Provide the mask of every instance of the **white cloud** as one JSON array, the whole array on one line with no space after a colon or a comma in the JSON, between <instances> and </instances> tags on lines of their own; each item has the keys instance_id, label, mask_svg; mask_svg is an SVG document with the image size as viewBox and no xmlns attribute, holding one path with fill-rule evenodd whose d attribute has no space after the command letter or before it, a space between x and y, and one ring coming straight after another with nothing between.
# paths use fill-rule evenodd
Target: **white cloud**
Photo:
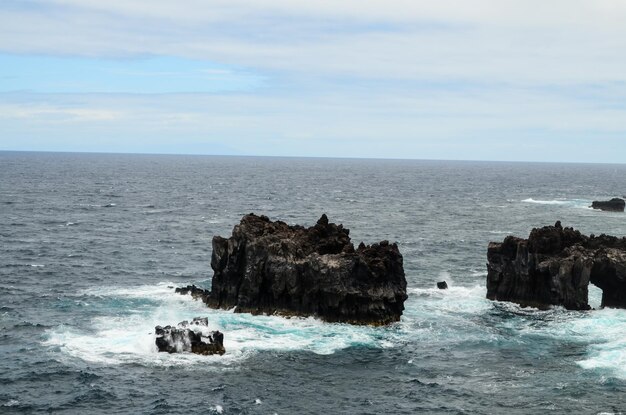
<instances>
[{"instance_id":1,"label":"white cloud","mask_svg":"<svg viewBox=\"0 0 626 415\"><path fill-rule=\"evenodd\" d=\"M56 4L87 11L102 12L131 17L208 22L271 14L275 15L312 18L340 18L354 21L358 20L396 22L405 22L429 20L504 25L511 24L553 25L600 26L604 28L608 25L622 26L623 18L626 14L626 6L622 0L553 0L549 2L538 0L469 0L465 1L451 0L440 0L435 2L427 0L320 0L313 2L302 0L213 0L209 2L202 0L189 0L174 2L167 0L152 0L148 8L144 0L111 0L104 2L97 0L48 0L43 4ZM603 24L598 25L598 19L602 19Z\"/></svg>"},{"instance_id":2,"label":"white cloud","mask_svg":"<svg viewBox=\"0 0 626 415\"><path fill-rule=\"evenodd\" d=\"M616 0L556 1L415 1L248 1L152 0L148 8L144 0L51 0L38 8L5 10L0 15L0 49L20 53L46 53L90 56L175 55L241 65L261 70L279 70L303 76L350 76L395 79L449 79L530 83L582 83L626 80L626 24L626 2Z\"/></svg>"},{"instance_id":3,"label":"white cloud","mask_svg":"<svg viewBox=\"0 0 626 415\"><path fill-rule=\"evenodd\" d=\"M106 122L119 120L123 117L123 113L113 109L91 108L70 108L59 106L52 104L35 105L31 104L0 104L0 119L24 119L30 122L47 123L65 123L72 122L76 123L93 122Z\"/></svg>"}]
</instances>

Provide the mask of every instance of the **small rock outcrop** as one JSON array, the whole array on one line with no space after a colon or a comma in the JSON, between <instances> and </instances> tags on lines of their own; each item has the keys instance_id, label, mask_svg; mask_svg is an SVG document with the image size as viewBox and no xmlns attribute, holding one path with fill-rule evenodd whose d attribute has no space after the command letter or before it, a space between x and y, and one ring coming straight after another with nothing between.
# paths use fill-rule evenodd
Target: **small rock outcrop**
<instances>
[{"instance_id":1,"label":"small rock outcrop","mask_svg":"<svg viewBox=\"0 0 626 415\"><path fill-rule=\"evenodd\" d=\"M196 285L190 285L186 287L179 287L175 289L175 293L178 293L184 295L190 294L193 298L197 299L200 299L204 301L204 298L211 292L206 290L205 290L195 286Z\"/></svg>"},{"instance_id":2,"label":"small rock outcrop","mask_svg":"<svg viewBox=\"0 0 626 415\"><path fill-rule=\"evenodd\" d=\"M573 310L588 310L588 286L590 282L603 290L602 307L626 308L626 238L618 238L606 235L594 236L586 236L571 228L563 228L559 221L553 226L547 226L533 229L527 240L511 236L506 237L502 243L490 242L488 248L487 299L514 302L523 305L541 308L557 305Z\"/></svg>"},{"instance_id":3,"label":"small rock outcrop","mask_svg":"<svg viewBox=\"0 0 626 415\"><path fill-rule=\"evenodd\" d=\"M155 333L156 337L155 342L159 352L177 353L184 352L189 352L204 355L211 355L216 354L223 355L225 351L223 344L224 337L222 333L218 331L208 332L208 319L206 318L194 318L192 322L184 321L178 324L176 327L168 326L163 327L159 326L155 326Z\"/></svg>"},{"instance_id":4,"label":"small rock outcrop","mask_svg":"<svg viewBox=\"0 0 626 415\"><path fill-rule=\"evenodd\" d=\"M234 227L231 237L227 239L219 236L213 237L211 266L214 271L210 292L192 286L176 290L182 293L189 293L214 308L231 309L241 312L305 316L316 316L328 322L342 322L356 324L384 325L399 320L407 297L403 260L397 245L385 241L367 246L362 243L355 249L350 240L348 229L330 222L324 214L315 226L307 228L298 225L290 226L281 221L272 221L267 217L250 214L243 217L240 223Z\"/></svg>"},{"instance_id":5,"label":"small rock outcrop","mask_svg":"<svg viewBox=\"0 0 626 415\"><path fill-rule=\"evenodd\" d=\"M613 198L608 201L593 201L591 207L594 209L598 209L606 211L624 212L626 204L626 200L619 198Z\"/></svg>"},{"instance_id":6,"label":"small rock outcrop","mask_svg":"<svg viewBox=\"0 0 626 415\"><path fill-rule=\"evenodd\" d=\"M448 289L448 285L446 281L440 281L442 282L437 282L437 284L436 284L438 289Z\"/></svg>"}]
</instances>

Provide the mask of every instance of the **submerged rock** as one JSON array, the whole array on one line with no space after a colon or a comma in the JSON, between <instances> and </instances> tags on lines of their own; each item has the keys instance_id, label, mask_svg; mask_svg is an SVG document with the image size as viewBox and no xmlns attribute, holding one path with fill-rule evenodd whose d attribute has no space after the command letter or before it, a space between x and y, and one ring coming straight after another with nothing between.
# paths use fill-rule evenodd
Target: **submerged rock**
<instances>
[{"instance_id":1,"label":"submerged rock","mask_svg":"<svg viewBox=\"0 0 626 415\"><path fill-rule=\"evenodd\" d=\"M356 249L350 240L349 230L330 222L324 214L315 226L307 228L298 225L290 226L280 221L271 222L267 217L250 214L243 217L240 223L234 227L231 237L227 239L219 236L213 238L213 250L211 264L214 273L211 292L191 286L176 291L183 293L189 293L207 303L210 307L228 309L235 307L235 312L242 312L306 316L317 316L326 321L379 325L391 323L400 319L407 296L403 260L397 245L385 241L367 246L362 243Z\"/></svg>"},{"instance_id":2,"label":"submerged rock","mask_svg":"<svg viewBox=\"0 0 626 415\"><path fill-rule=\"evenodd\" d=\"M155 342L159 352L177 353L184 352L191 352L197 354L207 355L218 354L223 355L225 351L223 344L223 334L218 331L208 332L208 318L194 318L191 323L184 321L180 323L175 327L169 326L162 327L156 325L155 332L156 337Z\"/></svg>"},{"instance_id":3,"label":"submerged rock","mask_svg":"<svg viewBox=\"0 0 626 415\"><path fill-rule=\"evenodd\" d=\"M506 237L502 243L489 242L488 253L487 298L493 300L510 301L526 306L544 308L554 305L559 305L572 310L588 310L588 284L592 283L603 290L602 307L626 308L626 238L618 238L606 235L594 236L586 236L571 228L563 228L558 221L554 226L533 229L527 240L511 236Z\"/></svg>"},{"instance_id":4,"label":"submerged rock","mask_svg":"<svg viewBox=\"0 0 626 415\"><path fill-rule=\"evenodd\" d=\"M598 209L606 211L624 212L626 204L626 200L619 198L613 198L608 201L593 201L591 207L594 209Z\"/></svg>"}]
</instances>

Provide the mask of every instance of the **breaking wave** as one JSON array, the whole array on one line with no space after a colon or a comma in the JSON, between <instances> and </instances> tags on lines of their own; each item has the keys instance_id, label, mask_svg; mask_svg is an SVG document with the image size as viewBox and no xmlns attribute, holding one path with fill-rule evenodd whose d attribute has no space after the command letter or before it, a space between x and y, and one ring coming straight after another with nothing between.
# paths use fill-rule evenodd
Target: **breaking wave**
<instances>
[{"instance_id":1,"label":"breaking wave","mask_svg":"<svg viewBox=\"0 0 626 415\"><path fill-rule=\"evenodd\" d=\"M223 357L209 356L210 360L222 366L227 366L253 353L268 351L286 351L299 350L322 354L330 354L342 349L355 346L370 347L386 347L390 345L380 333L387 328L378 328L325 323L313 318L285 318L277 316L253 316L249 314L207 308L202 302L174 293L170 283L161 283L155 286L142 286L134 288L103 288L84 291L82 295L88 297L87 304L95 307L98 301L107 301L113 298L124 308L105 316L94 317L86 327L60 326L50 330L44 344L55 347L72 356L90 362L108 364L116 364L128 362L139 362L144 364L167 365L188 364L199 360L206 361L207 357L190 354L174 354L158 353L154 341L154 326L172 324L199 316L207 316L210 330L219 330L225 333L224 345L227 351ZM118 301L131 298L144 300L143 306L133 302Z\"/></svg>"},{"instance_id":2,"label":"breaking wave","mask_svg":"<svg viewBox=\"0 0 626 415\"><path fill-rule=\"evenodd\" d=\"M594 342L589 346L588 357L577 363L584 369L595 370L612 375L621 379L626 379L626 310L609 309L605 309L591 313L591 318L581 320L573 322L573 329L581 336Z\"/></svg>"},{"instance_id":3,"label":"breaking wave","mask_svg":"<svg viewBox=\"0 0 626 415\"><path fill-rule=\"evenodd\" d=\"M85 306L97 307L99 301L118 308L92 319L83 326L64 325L49 329L44 344L64 355L92 363L111 364L134 363L159 366L190 365L202 361L207 369L226 369L254 354L270 352L306 351L318 354L331 354L350 347L384 348L399 347L409 342L426 342L434 347L475 342L500 344L533 342L538 336L577 343L587 351L585 357L575 362L584 369L601 371L626 380L626 310L601 310L590 312L572 312L559 308L541 311L508 303L492 302L486 299L484 286L456 286L447 274L450 289L410 287L403 318L399 323L383 328L326 323L314 318L287 318L276 316L256 316L224 310L209 309L201 302L173 292L172 283L161 283L152 286L95 288L79 293ZM154 326L172 324L198 316L208 317L209 329L225 332L224 344L227 352L224 356L202 356L186 353L176 354L158 353L154 341ZM601 291L590 289L590 302L599 304Z\"/></svg>"},{"instance_id":4,"label":"breaking wave","mask_svg":"<svg viewBox=\"0 0 626 415\"><path fill-rule=\"evenodd\" d=\"M563 199L543 200L539 200L531 198L529 198L522 200L523 203L527 203L543 205L549 205L569 207L586 209L590 209L591 201L582 199Z\"/></svg>"}]
</instances>

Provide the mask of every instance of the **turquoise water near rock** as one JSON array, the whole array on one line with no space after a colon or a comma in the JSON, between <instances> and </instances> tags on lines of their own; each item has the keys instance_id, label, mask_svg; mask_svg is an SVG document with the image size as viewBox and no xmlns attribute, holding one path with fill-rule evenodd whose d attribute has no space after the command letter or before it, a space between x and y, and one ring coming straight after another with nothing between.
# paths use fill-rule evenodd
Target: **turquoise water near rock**
<instances>
[{"instance_id":1,"label":"turquoise water near rock","mask_svg":"<svg viewBox=\"0 0 626 415\"><path fill-rule=\"evenodd\" d=\"M29 153L3 152L0 161L0 413L270 413L441 414L614 413L626 411L626 310L567 311L559 308L541 311L485 300L486 252L488 241L499 241L509 234L526 237L532 227L553 224L557 219L586 233L626 236L626 214L589 210L590 202L626 194L625 165L181 156ZM210 288L211 236L228 236L242 215L252 212L303 225L313 225L323 213L349 228L354 242L397 241L404 256L409 296L401 322L381 328L324 323L315 319L249 315L209 309L187 296L175 295L171 287L194 284ZM155 325L171 324L198 316L208 316L209 325L225 333L226 356L170 355L156 352L152 331ZM600 290L591 290L591 304L600 304ZM450 290L436 290L436 281L447 280Z\"/></svg>"}]
</instances>

